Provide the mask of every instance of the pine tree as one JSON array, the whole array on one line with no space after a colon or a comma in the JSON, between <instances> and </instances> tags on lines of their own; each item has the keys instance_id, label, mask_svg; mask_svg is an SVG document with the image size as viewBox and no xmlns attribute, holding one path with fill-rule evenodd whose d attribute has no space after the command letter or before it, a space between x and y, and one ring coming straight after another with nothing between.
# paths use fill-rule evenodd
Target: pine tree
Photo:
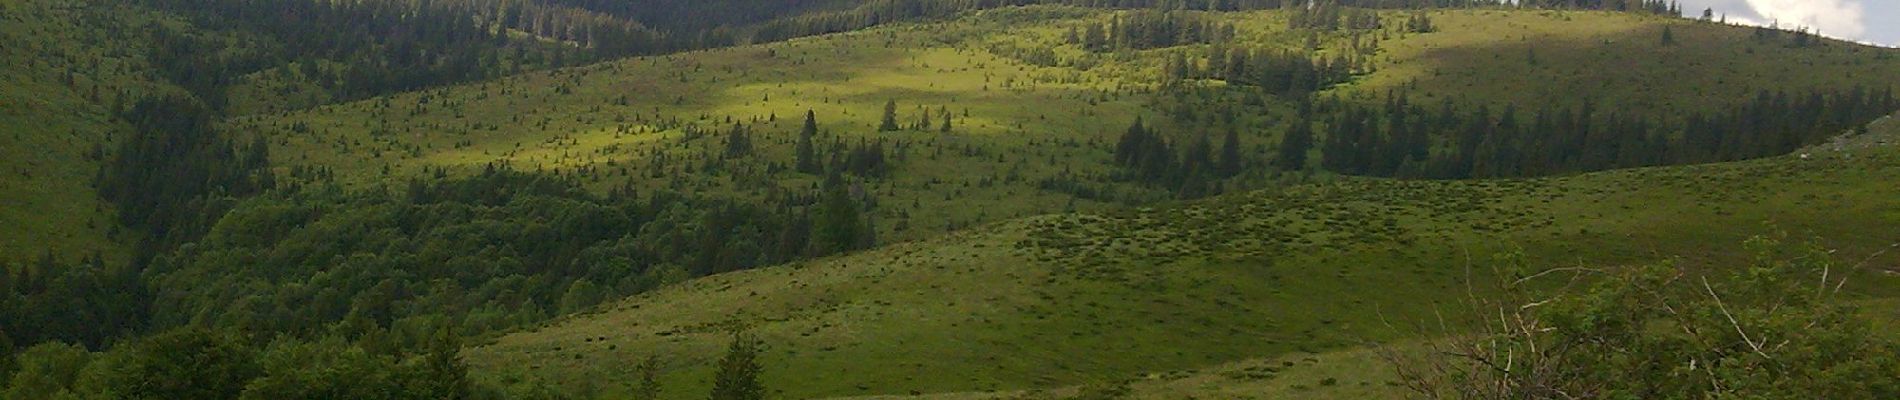
<instances>
[{"instance_id":1,"label":"pine tree","mask_svg":"<svg viewBox=\"0 0 1900 400\"><path fill-rule=\"evenodd\" d=\"M851 196L846 184L837 179L835 170L834 177L828 182L819 219L813 227L813 244L816 248L814 253L821 255L835 254L856 249L862 241L861 237L863 225L858 203Z\"/></svg>"},{"instance_id":2,"label":"pine tree","mask_svg":"<svg viewBox=\"0 0 1900 400\"><path fill-rule=\"evenodd\" d=\"M1218 172L1222 178L1230 178L1239 175L1242 168L1243 163L1238 132L1235 128L1230 127L1226 133L1219 160Z\"/></svg>"},{"instance_id":3,"label":"pine tree","mask_svg":"<svg viewBox=\"0 0 1900 400\"><path fill-rule=\"evenodd\" d=\"M1305 170L1307 162L1307 154L1312 144L1311 122L1302 117L1286 134L1283 138L1277 154L1276 165L1283 170L1294 171ZM1335 156L1331 153L1324 155L1329 158Z\"/></svg>"},{"instance_id":4,"label":"pine tree","mask_svg":"<svg viewBox=\"0 0 1900 400\"><path fill-rule=\"evenodd\" d=\"M942 113L942 120L940 128L940 132L945 133L950 133L952 130L952 118L951 113L946 111Z\"/></svg>"},{"instance_id":5,"label":"pine tree","mask_svg":"<svg viewBox=\"0 0 1900 400\"><path fill-rule=\"evenodd\" d=\"M726 355L718 363L718 369L714 378L714 386L710 395L711 400L759 400L764 398L765 390L760 378L763 369L759 359L763 351L763 343L752 335L741 333L734 333Z\"/></svg>"},{"instance_id":6,"label":"pine tree","mask_svg":"<svg viewBox=\"0 0 1900 400\"><path fill-rule=\"evenodd\" d=\"M1182 172L1191 175L1202 175L1208 173L1208 168L1213 165L1211 143L1207 134L1201 133L1189 145L1182 161Z\"/></svg>"},{"instance_id":7,"label":"pine tree","mask_svg":"<svg viewBox=\"0 0 1900 400\"><path fill-rule=\"evenodd\" d=\"M423 365L424 381L429 384L428 392L430 397L442 399L466 399L470 397L471 385L467 377L467 368L460 355L461 347L461 340L451 327L444 325L438 329L430 343L430 348Z\"/></svg>"},{"instance_id":8,"label":"pine tree","mask_svg":"<svg viewBox=\"0 0 1900 400\"><path fill-rule=\"evenodd\" d=\"M1672 46L1676 44L1676 39L1675 39L1672 27L1665 26L1662 32L1661 45L1666 46Z\"/></svg>"},{"instance_id":9,"label":"pine tree","mask_svg":"<svg viewBox=\"0 0 1900 400\"><path fill-rule=\"evenodd\" d=\"M728 136L727 146L725 154L725 158L738 158L750 154L753 150L748 128L744 124L735 123L731 131Z\"/></svg>"},{"instance_id":10,"label":"pine tree","mask_svg":"<svg viewBox=\"0 0 1900 400\"><path fill-rule=\"evenodd\" d=\"M818 168L813 140L817 132L817 125L814 112L809 109L796 146L796 171L803 173L818 173Z\"/></svg>"},{"instance_id":11,"label":"pine tree","mask_svg":"<svg viewBox=\"0 0 1900 400\"><path fill-rule=\"evenodd\" d=\"M885 106L879 131L886 132L900 130L896 117L896 110L897 106L894 100L889 100Z\"/></svg>"}]
</instances>

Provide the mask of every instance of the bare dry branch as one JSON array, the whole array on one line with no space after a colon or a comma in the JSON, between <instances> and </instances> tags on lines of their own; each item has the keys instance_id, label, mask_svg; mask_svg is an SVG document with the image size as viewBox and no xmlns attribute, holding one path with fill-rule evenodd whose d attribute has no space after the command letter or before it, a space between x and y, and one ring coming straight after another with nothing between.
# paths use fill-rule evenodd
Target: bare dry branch
<instances>
[{"instance_id":1,"label":"bare dry branch","mask_svg":"<svg viewBox=\"0 0 1900 400\"><path fill-rule=\"evenodd\" d=\"M1774 359L1762 350L1762 345L1757 343L1749 337L1743 328L1726 307L1725 303L1721 299L1713 290L1704 276L1701 280L1702 285L1716 303L1719 309L1728 320L1742 338L1746 344L1750 346L1753 351L1765 358Z\"/></svg>"}]
</instances>

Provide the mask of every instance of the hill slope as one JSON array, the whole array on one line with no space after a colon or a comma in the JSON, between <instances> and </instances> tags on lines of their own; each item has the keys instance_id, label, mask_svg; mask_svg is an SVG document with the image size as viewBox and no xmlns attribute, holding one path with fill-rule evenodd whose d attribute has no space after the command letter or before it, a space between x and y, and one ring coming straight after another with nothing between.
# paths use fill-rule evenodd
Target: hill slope
<instances>
[{"instance_id":1,"label":"hill slope","mask_svg":"<svg viewBox=\"0 0 1900 400\"><path fill-rule=\"evenodd\" d=\"M1749 236L1784 231L1857 257L1888 246L1893 238L1877 235L1900 221L1892 180L1900 177L1900 153L1890 146L1725 164L1617 171L1566 178L1456 182L1355 180L1228 196L1209 201L1123 213L1057 215L1015 220L941 238L822 260L700 279L552 323L545 328L506 336L466 352L475 370L496 380L537 379L619 394L632 380L631 368L647 355L662 357L669 394L702 392L729 328L745 327L772 344L766 377L772 388L790 398L1028 389L1124 379L1143 373L1183 370L1254 358L1351 348L1364 342L1407 338L1408 326L1465 297L1467 274L1493 268L1492 253L1521 253L1531 271L1564 266L1622 265L1682 254L1690 268L1718 267L1745 257L1729 250ZM1878 296L1891 296L1898 276L1865 269L1853 284Z\"/></svg>"},{"instance_id":2,"label":"hill slope","mask_svg":"<svg viewBox=\"0 0 1900 400\"><path fill-rule=\"evenodd\" d=\"M1827 91L1900 84L1900 64L1893 51L1836 42L1797 48L1750 41L1749 29L1608 12L1432 11L1441 28L1429 34L1407 33L1396 26L1410 13L1386 12L1387 28L1322 33L1288 29L1286 11L1184 13L1235 26L1237 34L1230 45L1193 44L1144 50L1095 51L1064 39L1073 30L1142 13L1057 7L1023 7L970 13L955 21L890 26L858 32L770 44L619 61L270 116L235 118L226 129L270 134L284 166L332 171L338 180L360 184L478 170L488 162L579 177L599 190L624 187L717 193L758 202L807 192L821 176L792 172L802 114L817 112L819 161L844 157L860 144L880 143L890 175L866 180L884 239L915 239L974 223L1073 209L1144 203L1176 197L1180 182L1133 183L1116 163L1115 140L1139 116L1181 149L1198 137L1235 130L1245 172L1213 188L1258 188L1275 182L1272 151L1295 119L1298 100L1237 90L1168 86L1161 74L1170 57L1233 47L1269 51L1295 47L1311 34L1320 39L1319 59L1350 51L1368 53L1370 72L1329 92L1368 102L1399 87L1415 87L1417 97L1501 103L1542 97L1620 99L1603 108L1654 110L1668 115L1738 106L1757 90ZM738 123L755 135L748 155L727 157L727 134ZM1523 39L1550 44L1538 66L1521 67ZM1636 39L1667 26L1678 32L1676 45L1664 48ZM898 132L879 132L886 102L895 103ZM1576 82L1585 92L1567 86L1580 71L1601 71L1600 79ZM947 111L954 126L949 133L937 128ZM1560 45L1589 51L1557 51Z\"/></svg>"},{"instance_id":3,"label":"hill slope","mask_svg":"<svg viewBox=\"0 0 1900 400\"><path fill-rule=\"evenodd\" d=\"M164 20L119 6L92 6L79 2L53 1L9 1L1 13L0 50L0 100L0 178L0 234L0 260L26 261L46 253L68 260L97 253L112 259L122 257L121 241L110 237L116 223L107 204L100 200L91 184L115 133L125 129L114 117L114 104L125 104L138 94L177 90L153 78L142 54L146 51L141 40L114 32L111 26L134 26Z\"/></svg>"}]
</instances>

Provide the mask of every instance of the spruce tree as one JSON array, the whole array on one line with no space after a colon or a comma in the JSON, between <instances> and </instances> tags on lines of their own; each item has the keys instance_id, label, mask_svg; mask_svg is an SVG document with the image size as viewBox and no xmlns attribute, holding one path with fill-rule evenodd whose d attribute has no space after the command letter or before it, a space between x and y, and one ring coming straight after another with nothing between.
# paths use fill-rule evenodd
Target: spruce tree
<instances>
[{"instance_id":1,"label":"spruce tree","mask_svg":"<svg viewBox=\"0 0 1900 400\"><path fill-rule=\"evenodd\" d=\"M1303 170L1307 162L1307 154L1312 144L1311 122L1303 119L1289 130L1283 138L1276 159L1276 165L1281 169L1291 171ZM1332 154L1326 154L1329 158L1335 156Z\"/></svg>"},{"instance_id":2,"label":"spruce tree","mask_svg":"<svg viewBox=\"0 0 1900 400\"><path fill-rule=\"evenodd\" d=\"M1207 134L1203 132L1190 143L1182 160L1182 172L1191 175L1204 175L1213 164L1211 142Z\"/></svg>"},{"instance_id":3,"label":"spruce tree","mask_svg":"<svg viewBox=\"0 0 1900 400\"><path fill-rule=\"evenodd\" d=\"M945 133L950 133L952 130L952 118L951 114L946 109L942 114L942 122L940 128L940 132Z\"/></svg>"},{"instance_id":4,"label":"spruce tree","mask_svg":"<svg viewBox=\"0 0 1900 400\"><path fill-rule=\"evenodd\" d=\"M765 389L760 379L762 368L759 359L763 351L763 343L752 335L741 333L734 333L726 355L718 363L710 400L758 400L764 398Z\"/></svg>"},{"instance_id":5,"label":"spruce tree","mask_svg":"<svg viewBox=\"0 0 1900 400\"><path fill-rule=\"evenodd\" d=\"M1239 137L1237 129L1230 127L1226 134L1220 156L1219 160L1218 171L1222 178L1230 178L1239 175L1243 165L1242 155L1239 148L1240 146Z\"/></svg>"},{"instance_id":6,"label":"spruce tree","mask_svg":"<svg viewBox=\"0 0 1900 400\"><path fill-rule=\"evenodd\" d=\"M808 110L807 115L796 146L796 171L803 173L818 173L818 168L813 141L817 130L814 111Z\"/></svg>"},{"instance_id":7,"label":"spruce tree","mask_svg":"<svg viewBox=\"0 0 1900 400\"><path fill-rule=\"evenodd\" d=\"M452 327L445 325L437 329L429 343L429 347L420 371L429 397L444 399L468 399L471 395L471 385L467 376L467 367L460 355L462 341Z\"/></svg>"},{"instance_id":8,"label":"spruce tree","mask_svg":"<svg viewBox=\"0 0 1900 400\"><path fill-rule=\"evenodd\" d=\"M812 237L817 255L835 254L856 249L862 241L861 237L863 225L858 204L851 196L846 184L837 176L837 172L833 170L833 178L828 180L819 219L813 227L814 231Z\"/></svg>"},{"instance_id":9,"label":"spruce tree","mask_svg":"<svg viewBox=\"0 0 1900 400\"><path fill-rule=\"evenodd\" d=\"M726 158L738 158L752 153L752 145L747 127L743 124L735 123L728 137L727 146L725 154Z\"/></svg>"},{"instance_id":10,"label":"spruce tree","mask_svg":"<svg viewBox=\"0 0 1900 400\"><path fill-rule=\"evenodd\" d=\"M896 117L896 104L894 100L889 100L885 106L879 131L886 132L900 130Z\"/></svg>"}]
</instances>

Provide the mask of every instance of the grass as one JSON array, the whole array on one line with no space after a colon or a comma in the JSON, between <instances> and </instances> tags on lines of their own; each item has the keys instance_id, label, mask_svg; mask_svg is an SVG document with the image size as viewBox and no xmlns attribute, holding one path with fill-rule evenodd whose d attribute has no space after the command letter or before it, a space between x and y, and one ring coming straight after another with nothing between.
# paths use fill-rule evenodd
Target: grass
<instances>
[{"instance_id":1,"label":"grass","mask_svg":"<svg viewBox=\"0 0 1900 400\"><path fill-rule=\"evenodd\" d=\"M283 148L275 153L282 164L332 167L349 182L373 184L439 167L462 172L490 162L506 162L523 169L578 175L604 189L631 180L638 188L661 188L760 199L775 191L807 189L818 181L813 175L762 172L772 165L790 166L794 136L806 110L815 111L822 130L821 141L849 144L882 139L899 146L900 172L868 188L882 201L881 220L893 221L886 239L916 238L975 222L1061 211L1071 196L1036 190L1032 179L1063 173L1106 175L1108 154L1101 150L1145 108L1134 95L1102 103L1100 93L1137 84L1088 74L1072 81L1072 71L1024 66L965 44L941 44L942 37L1007 37L1011 31L980 24L943 32L936 26L909 26L757 46L636 59L323 108L283 116L242 118L232 122L232 130L266 132ZM732 122L752 123L760 153L737 167L711 174L693 171L707 154L719 148ZM953 132L920 131L876 132L880 109L889 100L898 100L900 121L915 121L927 109L936 116L945 108L955 114ZM697 140L685 132L697 130L720 132ZM651 161L662 156L672 161L659 168Z\"/></svg>"},{"instance_id":2,"label":"grass","mask_svg":"<svg viewBox=\"0 0 1900 400\"><path fill-rule=\"evenodd\" d=\"M116 223L109 206L99 199L91 183L101 161L94 148L112 150L112 137L125 128L112 117L112 105L141 93L171 90L147 75L142 41L108 30L106 26L138 26L162 19L124 7L73 1L18 1L5 4L0 25L0 73L0 189L0 260L29 261L49 252L68 261L96 253L108 259L123 259L129 241L113 232Z\"/></svg>"},{"instance_id":3,"label":"grass","mask_svg":"<svg viewBox=\"0 0 1900 400\"><path fill-rule=\"evenodd\" d=\"M938 393L915 395L862 396L837 398L852 400L888 400L903 399L926 400L1015 400L1070 399L1093 394L1122 393L1119 398L1152 399L1220 398L1225 399L1347 398L1362 399L1404 399L1403 392L1390 386L1397 377L1377 350L1363 348L1313 354L1301 353L1277 357L1244 360L1195 369L1150 373L1114 382L1028 390ZM1402 347L1400 351L1409 351L1410 347Z\"/></svg>"},{"instance_id":4,"label":"grass","mask_svg":"<svg viewBox=\"0 0 1900 400\"><path fill-rule=\"evenodd\" d=\"M1715 165L1628 170L1550 179L1453 182L1346 180L1229 196L1183 205L1100 214L1065 214L1014 220L944 237L800 264L709 277L634 298L473 348L465 354L479 375L501 381L546 381L568 388L589 387L611 396L626 390L634 362L651 354L663 357L669 397L704 392L728 328L745 327L772 343L766 378L779 395L790 398L1016 391L1089 385L1254 360L1356 351L1367 343L1401 341L1432 329L1418 327L1437 312L1459 307L1470 275L1483 282L1499 253L1521 253L1529 270L1502 269L1518 275L1563 266L1628 265L1681 256L1687 269L1721 269L1747 260L1737 249L1748 236L1784 232L1858 258L1890 245L1892 238L1874 234L1898 223L1893 179L1900 178L1900 152L1886 147ZM1900 276L1864 270L1852 282L1864 296L1892 297ZM1384 378L1342 370L1333 378L1351 388L1379 389ZM1186 383L1151 390L1199 390Z\"/></svg>"},{"instance_id":5,"label":"grass","mask_svg":"<svg viewBox=\"0 0 1900 400\"><path fill-rule=\"evenodd\" d=\"M1754 29L1651 15L1606 12L1466 10L1433 12L1431 16L1439 31L1425 34L1394 34L1379 43L1375 59L1377 72L1336 92L1353 99L1379 95L1398 87L1416 90L1415 101L1448 97L1490 102L1495 108L1510 104L1527 110L1547 104L1574 106L1587 99L1603 110L1674 110L1711 112L1753 97L1758 89L1787 90L1800 95L1812 90L1839 91L1862 85L1873 88L1900 86L1900 52L1833 40L1815 46L1794 48L1788 38L1766 41L1752 39ZM1664 45L1661 39L1665 27L1672 32L1678 44Z\"/></svg>"},{"instance_id":6,"label":"grass","mask_svg":"<svg viewBox=\"0 0 1900 400\"><path fill-rule=\"evenodd\" d=\"M823 132L819 142L849 145L872 140L888 141L897 159L895 177L871 182L866 189L879 200L880 239L913 240L985 222L1075 209L1096 210L1169 198L1170 191L1110 180L1110 154L1115 138L1138 115L1180 140L1205 132L1217 135L1225 129L1215 121L1160 118L1167 103L1155 88L1164 55L1191 47L1096 54L1061 42L1067 28L1110 19L1114 12L1056 7L1029 7L976 12L954 21L906 24L786 42L617 61L292 112L234 118L227 129L271 136L280 166L329 168L354 185L385 184L438 171L467 172L490 162L578 177L600 190L629 183L645 190L667 189L756 200L811 190L817 177L788 172L797 129L806 110L815 110ZM1449 96L1531 105L1555 92L1582 94L1562 98L1617 98L1616 106L1703 110L1730 103L1760 87L1809 89L1891 84L1900 73L1893 51L1837 43L1791 50L1750 41L1744 28L1602 12L1527 12L1490 10L1433 12L1441 32L1408 34L1393 28L1359 36L1377 70L1332 92L1357 99L1405 86L1423 93L1415 99ZM1283 12L1216 13L1241 28L1234 46L1281 50L1303 42L1304 34L1286 30ZM1270 100L1262 113L1237 116L1247 152L1264 163L1292 107ZM876 132L880 109L888 101L898 101L900 123L946 109L956 116L954 132L916 131ZM723 134L735 122L753 124L758 154L706 169L723 145ZM1031 65L1012 57L1014 48L1054 47L1064 61L1054 66ZM1084 196L1039 188L1038 182L1068 176L1110 196ZM1668 47L1638 39L1663 25L1674 25L1680 45ZM1322 39L1323 55L1347 51L1355 36L1332 34ZM1276 186L1270 173L1255 173L1233 183L1237 188ZM1525 66L1517 49L1535 41L1541 54L1539 66Z\"/></svg>"}]
</instances>

